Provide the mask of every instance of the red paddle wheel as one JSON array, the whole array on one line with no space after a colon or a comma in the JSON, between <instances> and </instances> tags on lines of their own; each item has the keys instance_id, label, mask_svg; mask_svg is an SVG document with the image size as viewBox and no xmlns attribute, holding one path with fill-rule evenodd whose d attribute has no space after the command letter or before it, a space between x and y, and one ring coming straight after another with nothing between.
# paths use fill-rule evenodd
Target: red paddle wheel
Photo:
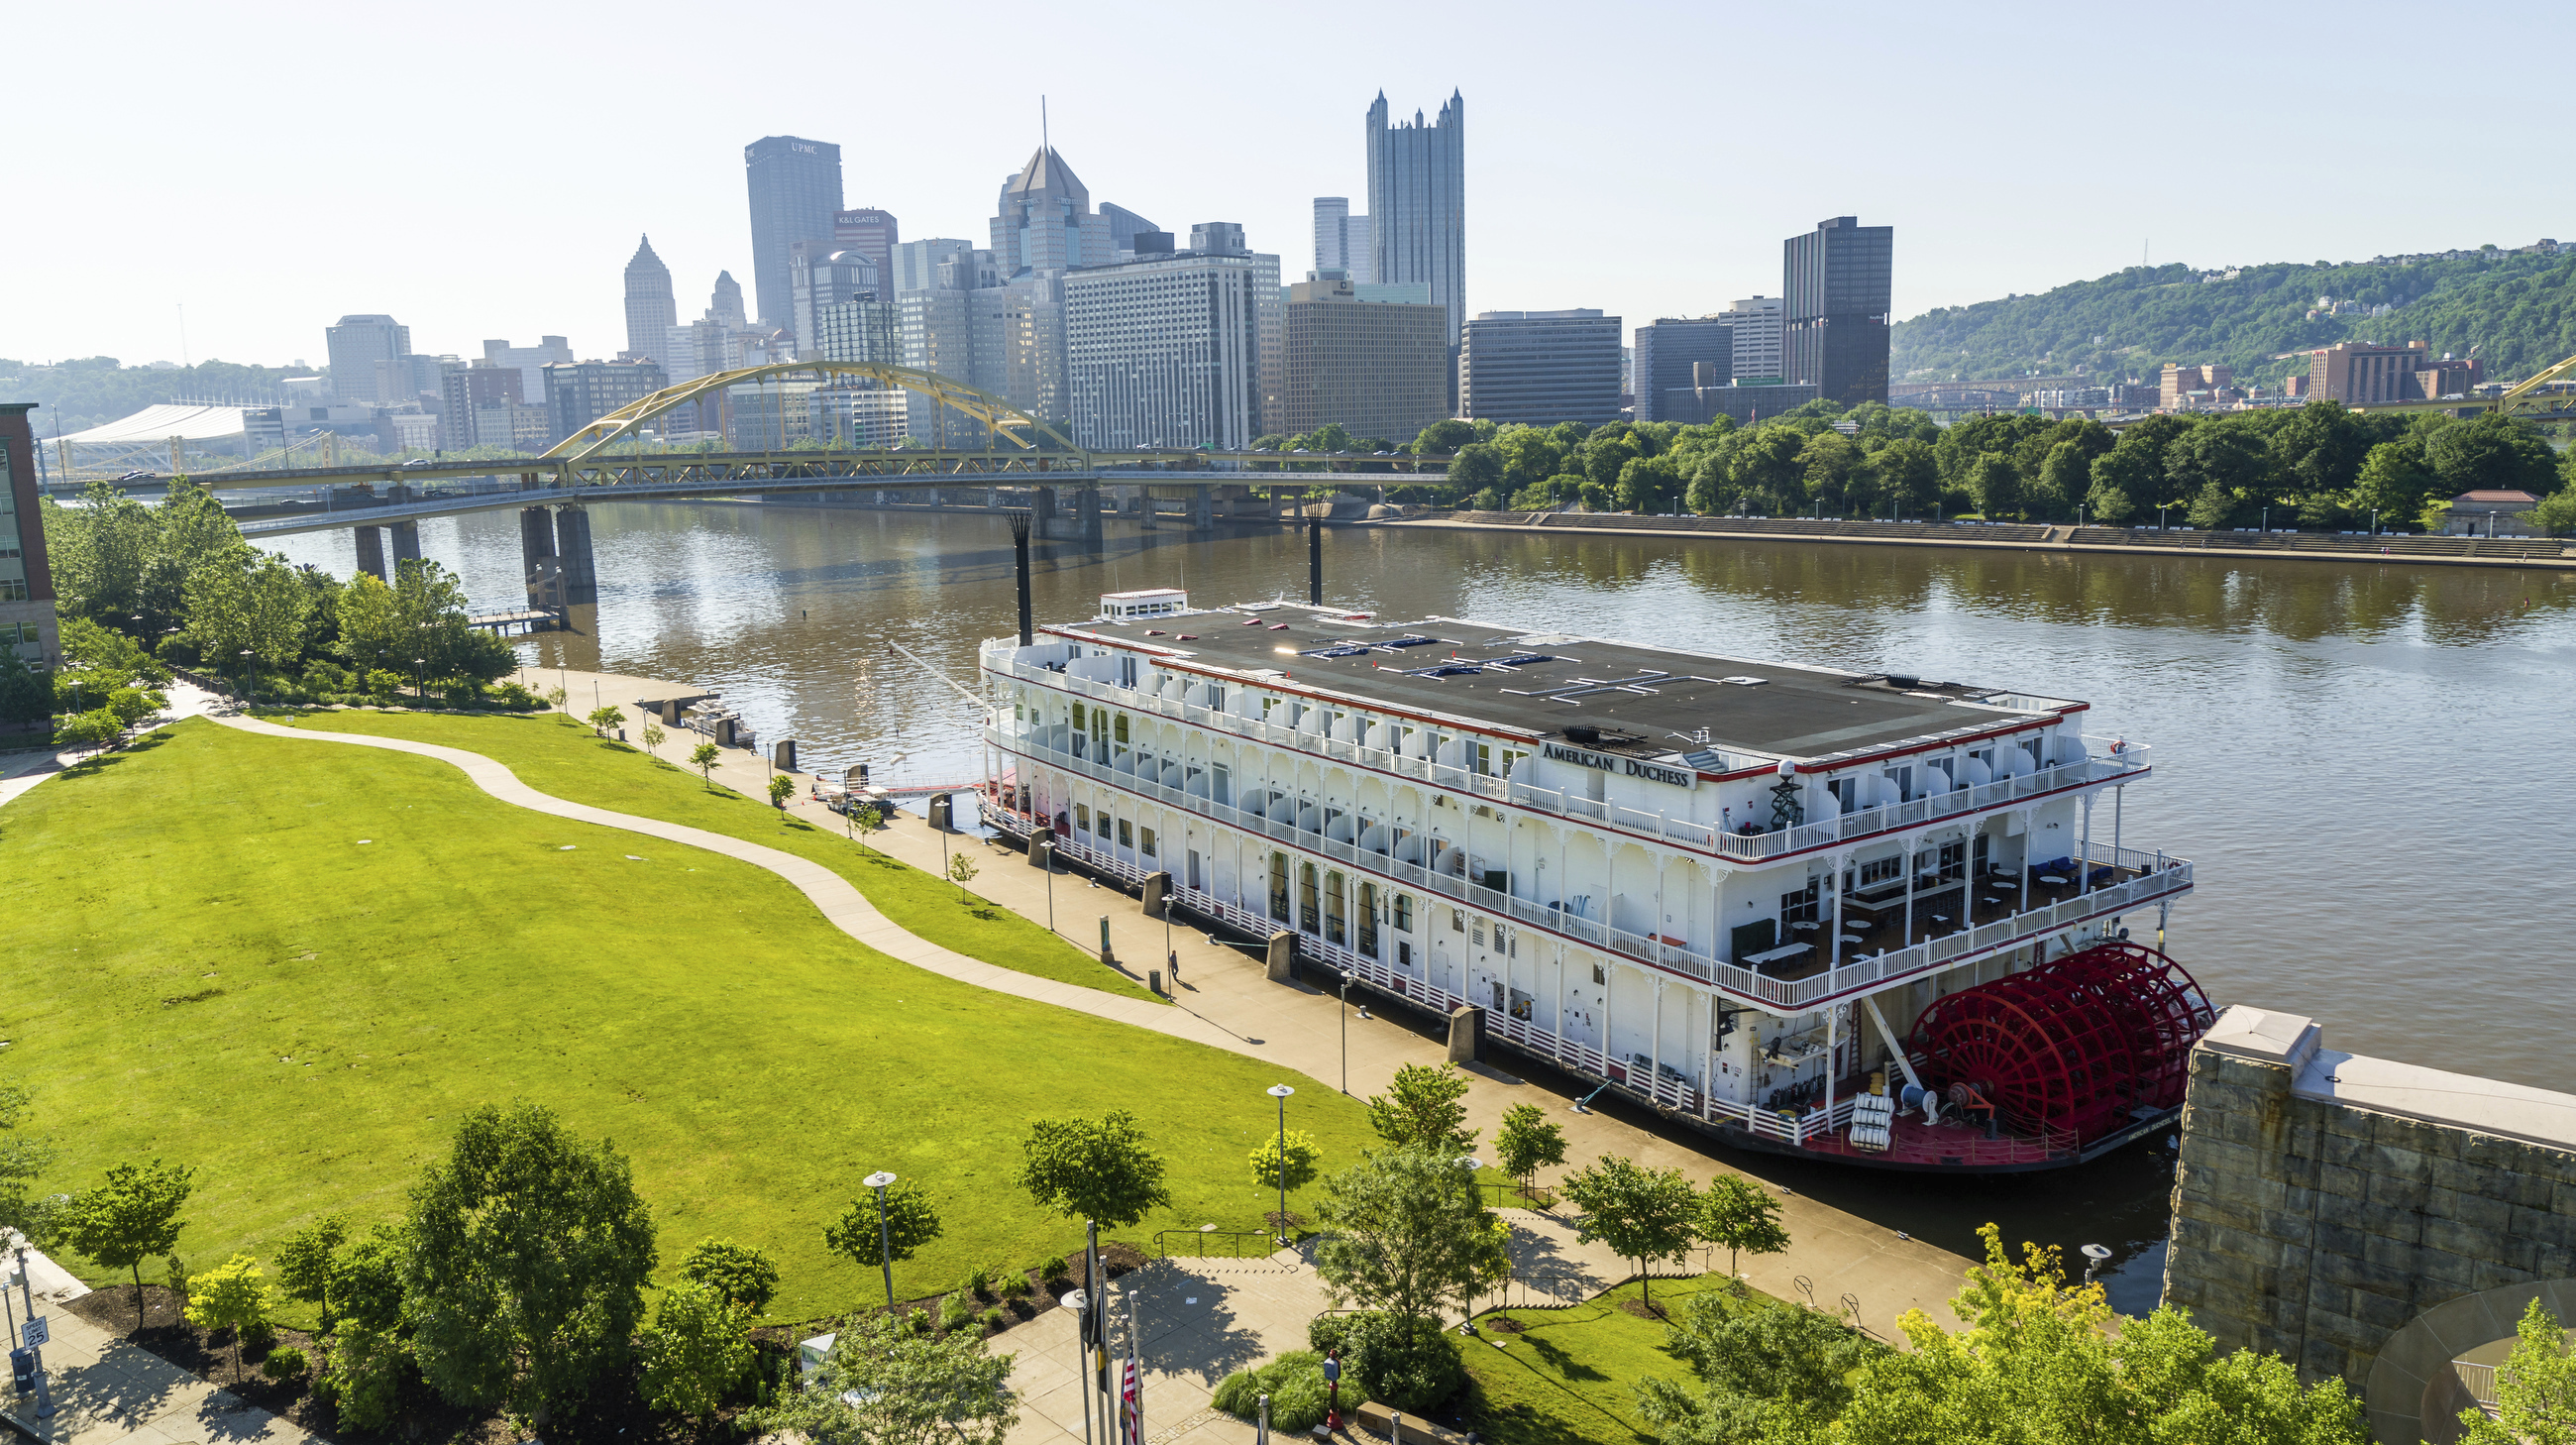
<instances>
[{"instance_id":1,"label":"red paddle wheel","mask_svg":"<svg viewBox=\"0 0 2576 1445\"><path fill-rule=\"evenodd\" d=\"M1918 1020L1908 1047L1930 1081L1954 1102L1982 1101L2015 1131L2036 1134L2066 1131L2085 1143L2117 1129L2139 1108L2168 1109L2181 1103L2190 1047L2212 1023L2214 1013L2188 973L2158 950L2124 941L2098 944L2038 968L1937 999Z\"/></svg>"}]
</instances>

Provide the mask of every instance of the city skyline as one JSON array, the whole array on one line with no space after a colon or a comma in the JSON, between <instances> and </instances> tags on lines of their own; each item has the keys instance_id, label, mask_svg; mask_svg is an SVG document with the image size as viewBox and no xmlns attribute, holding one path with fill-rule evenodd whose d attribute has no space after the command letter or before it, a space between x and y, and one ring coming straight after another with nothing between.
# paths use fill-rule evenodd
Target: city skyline
<instances>
[{"instance_id":1,"label":"city skyline","mask_svg":"<svg viewBox=\"0 0 2576 1445\"><path fill-rule=\"evenodd\" d=\"M38 278L0 329L0 356L323 363L321 329L342 314L395 314L425 352L470 355L485 335L564 334L585 358L623 349L617 269L649 231L688 313L718 270L753 283L741 149L763 135L811 136L843 147L843 205L898 215L906 235L980 237L994 185L1039 144L1039 98L1095 191L1173 226L1204 215L1235 218L1300 276L1315 197L1367 194L1351 122L1382 89L1395 113L1433 112L1454 90L1478 99L1478 141L1468 157L1470 309L1599 308L1631 319L1707 314L1772 285L1780 238L1825 216L1858 213L1906 230L1894 314L2042 289L2153 259L2206 266L2436 249L2564 234L2551 196L2500 160L2449 154L2437 203L2395 208L2374 188L2293 185L2283 151L2313 119L2314 90L2405 93L2465 54L2466 37L2404 24L2395 6L2355 6L2333 32L2264 14L2233 16L2216 36L2075 16L2041 28L2006 13L1885 14L1837 64L1852 105L1798 108L1799 79L1747 66L1729 104L1807 116L1799 142L1682 171L1637 136L1705 130L1678 87L1630 83L1654 73L1637 55L1796 50L1823 38L1822 22L1781 14L1707 16L1680 7L1628 6L1596 17L1642 43L1568 56L1524 43L1546 12L1504 6L1464 33L1421 17L1328 7L1316 20L1367 27L1371 63L1267 84L1164 65L1154 106L1134 106L1127 78L1183 53L1152 27L1082 27L1006 4L996 21L1027 26L1051 54L1049 77L960 110L943 102L938 67L873 76L859 100L831 85L753 90L745 101L636 119L621 93L635 72L666 64L679 12L645 5L619 25L465 4L456 23L401 35L371 16L247 35L202 12L167 9L144 47L102 15L59 10L31 17L30 54L116 56L131 104L87 104L77 63L32 67L20 111L31 175L56 216L124 205L186 103L195 143L283 164L293 134L298 168L382 178L316 207L216 174L157 169L153 205L192 216L192 245L140 287L73 223L18 227L0 245L14 275ZM505 22L520 57L565 65L548 92L554 108L617 107L630 124L576 168L549 164L509 107L462 107L438 146L387 150L382 134L310 127L313 86L209 86L211 76L347 74L350 54L403 52L402 76L441 98L491 57L465 45L480 16ZM2099 113L2098 96L2125 86L2167 108L2219 115L2261 143L2208 145L2183 165ZM2366 153L2401 174L2436 161L2431 137L2393 130ZM899 13L886 21L888 47L938 40L931 21ZM2504 95L2490 124L2538 119L2537 101ZM1971 113L1962 98L2013 94L2011 116ZM938 142L923 144L906 119L938 118ZM1579 231L1591 259L1569 269L1564 244ZM1238 48L1261 32L1218 20Z\"/></svg>"}]
</instances>

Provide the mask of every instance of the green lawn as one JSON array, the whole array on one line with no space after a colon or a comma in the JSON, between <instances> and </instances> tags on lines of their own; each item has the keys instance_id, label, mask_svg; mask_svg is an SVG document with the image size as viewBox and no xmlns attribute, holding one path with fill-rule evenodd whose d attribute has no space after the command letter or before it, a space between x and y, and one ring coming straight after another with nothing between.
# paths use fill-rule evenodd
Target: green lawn
<instances>
[{"instance_id":1,"label":"green lawn","mask_svg":"<svg viewBox=\"0 0 2576 1445\"><path fill-rule=\"evenodd\" d=\"M1572 1307L1502 1309L1478 1317L1482 1337L1453 1336L1470 1374L1469 1413L1482 1437L1499 1445L1638 1445L1658 1438L1636 1414L1634 1386L1651 1375L1687 1380L1689 1369L1665 1351L1666 1325L1619 1308L1642 1295L1633 1281ZM1694 1295L1725 1292L1727 1276L1715 1273L1695 1279L1654 1281L1652 1301L1678 1315L1683 1302ZM1785 1304L1748 1288L1742 1298L1746 1308L1788 1308ZM1525 1331L1515 1335L1489 1327L1498 1316L1520 1322ZM1497 1350L1489 1341L1509 1342Z\"/></svg>"},{"instance_id":2,"label":"green lawn","mask_svg":"<svg viewBox=\"0 0 2576 1445\"><path fill-rule=\"evenodd\" d=\"M896 925L959 953L1006 968L1142 999L1155 998L1147 989L1046 929L980 898L963 899L956 884L871 851L863 852L841 832L827 831L718 784L712 789L690 769L654 761L639 748L597 736L590 727L560 713L508 716L346 711L320 714L280 713L269 720L295 726L437 743L473 751L500 761L529 786L565 800L676 822L795 853L841 873ZM664 750L678 758L698 736L681 732ZM983 867L1000 862L981 844L968 844Z\"/></svg>"},{"instance_id":3,"label":"green lawn","mask_svg":"<svg viewBox=\"0 0 2576 1445\"><path fill-rule=\"evenodd\" d=\"M747 864L490 800L448 764L374 750L259 737L191 720L37 787L0 811L0 857L16 900L0 919L9 986L0 996L0 1076L34 1089L36 1127L63 1147L45 1190L86 1188L117 1161L158 1157L199 1167L179 1252L201 1270L242 1249L268 1257L283 1236L327 1210L364 1222L396 1216L421 1164L444 1153L457 1116L481 1104L533 1099L628 1152L659 1226L666 1268L700 1235L728 1236L772 1250L786 1273L774 1318L803 1321L868 1301L877 1279L823 1250L821 1229L880 1167L922 1182L945 1220L946 1236L896 1272L907 1296L946 1288L976 1264L1029 1264L1074 1245L1079 1226L1040 1215L1009 1183L1025 1127L1036 1118L1132 1109L1169 1165L1174 1208L1137 1229L1254 1224L1267 1204L1245 1161L1275 1117L1263 1090L1286 1072L1259 1061L951 982L887 958L830 927L785 881ZM1361 1105L1309 1085L1296 1111L1335 1165L1369 1142Z\"/></svg>"}]
</instances>

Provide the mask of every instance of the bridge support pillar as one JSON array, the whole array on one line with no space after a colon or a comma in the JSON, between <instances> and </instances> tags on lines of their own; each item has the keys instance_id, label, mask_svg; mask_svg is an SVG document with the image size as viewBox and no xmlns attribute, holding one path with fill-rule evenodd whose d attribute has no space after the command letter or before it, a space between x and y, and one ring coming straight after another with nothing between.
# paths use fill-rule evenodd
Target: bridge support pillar
<instances>
[{"instance_id":1,"label":"bridge support pillar","mask_svg":"<svg viewBox=\"0 0 2576 1445\"><path fill-rule=\"evenodd\" d=\"M1095 484L1081 487L1076 493L1076 505L1080 514L1080 536L1085 543L1096 548L1105 541L1101 510L1101 493Z\"/></svg>"},{"instance_id":2,"label":"bridge support pillar","mask_svg":"<svg viewBox=\"0 0 2576 1445\"><path fill-rule=\"evenodd\" d=\"M389 528L392 546L392 560L398 569L399 562L407 560L421 561L421 551L417 521L404 520L392 523Z\"/></svg>"},{"instance_id":3,"label":"bridge support pillar","mask_svg":"<svg viewBox=\"0 0 2576 1445\"><path fill-rule=\"evenodd\" d=\"M523 564L528 604L532 608L549 608L563 605L562 566L556 550L553 520L548 507L537 506L521 509L520 517Z\"/></svg>"},{"instance_id":4,"label":"bridge support pillar","mask_svg":"<svg viewBox=\"0 0 2576 1445\"><path fill-rule=\"evenodd\" d=\"M386 558L383 530L380 526L361 526L354 529L356 542L357 567L360 572L370 574L389 584L393 580Z\"/></svg>"},{"instance_id":5,"label":"bridge support pillar","mask_svg":"<svg viewBox=\"0 0 2576 1445\"><path fill-rule=\"evenodd\" d=\"M1055 519L1059 510L1057 488L1047 485L1037 485L1032 488L1032 519L1035 524L1034 535L1041 537L1050 536L1049 526Z\"/></svg>"},{"instance_id":6,"label":"bridge support pillar","mask_svg":"<svg viewBox=\"0 0 2576 1445\"><path fill-rule=\"evenodd\" d=\"M589 519L585 508L565 505L557 509L555 520L556 548L562 571L564 602L568 605L593 605L599 601Z\"/></svg>"},{"instance_id":7,"label":"bridge support pillar","mask_svg":"<svg viewBox=\"0 0 2576 1445\"><path fill-rule=\"evenodd\" d=\"M1208 531L1213 529L1213 486L1201 486L1195 491L1191 505L1191 528L1197 531Z\"/></svg>"}]
</instances>

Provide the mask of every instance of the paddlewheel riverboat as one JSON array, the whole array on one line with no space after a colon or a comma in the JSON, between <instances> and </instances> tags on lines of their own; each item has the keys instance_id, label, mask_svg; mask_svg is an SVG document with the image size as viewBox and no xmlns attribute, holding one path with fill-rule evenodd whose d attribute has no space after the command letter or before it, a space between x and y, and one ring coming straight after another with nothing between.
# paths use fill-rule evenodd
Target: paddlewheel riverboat
<instances>
[{"instance_id":1,"label":"paddlewheel riverboat","mask_svg":"<svg viewBox=\"0 0 2576 1445\"><path fill-rule=\"evenodd\" d=\"M2069 1166L2168 1125L2181 1104L2186 1053L2213 1018L2210 1002L2178 962L2133 937L2193 886L2189 862L2124 842L2123 791L2151 774L2145 746L2083 732L2087 703L1924 677L1739 660L1451 617L1398 622L1283 601L1194 610L1176 589L1104 597L1101 617L987 642L986 819L1024 842L1043 833L1066 861L1139 885L1158 873L1182 910L1259 937L1292 932L1300 960L1418 1009L1482 1009L1485 1037L1742 1146L1894 1169L2007 1172Z\"/></svg>"}]
</instances>

